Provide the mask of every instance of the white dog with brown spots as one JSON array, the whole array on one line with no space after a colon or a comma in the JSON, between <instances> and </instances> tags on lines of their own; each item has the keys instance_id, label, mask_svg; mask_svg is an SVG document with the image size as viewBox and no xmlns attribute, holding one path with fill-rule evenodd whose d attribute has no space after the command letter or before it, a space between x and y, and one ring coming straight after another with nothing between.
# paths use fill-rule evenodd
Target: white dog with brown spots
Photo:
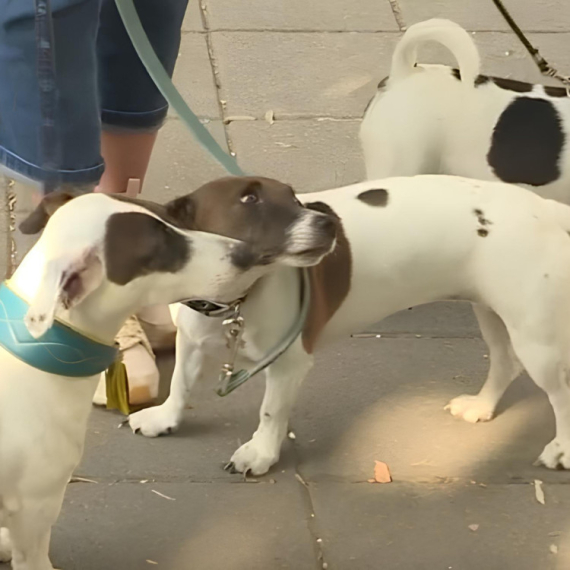
<instances>
[{"instance_id":1,"label":"white dog with brown spots","mask_svg":"<svg viewBox=\"0 0 570 570\"><path fill-rule=\"evenodd\" d=\"M477 396L459 396L449 404L452 413L469 421L490 420L502 395L524 367L536 383L547 392L556 417L556 435L540 455L540 462L550 468L570 468L570 241L570 207L544 199L520 187L497 182L482 182L451 176L420 176L372 181L295 198L288 186L267 179L229 178L210 183L178 201L179 215L191 227L249 241L258 254L242 260L244 268L270 260L272 251L283 249L309 253L306 238L319 229L306 216L317 210L337 219L337 238L334 250L310 270L312 287L311 308L302 336L266 371L266 391L260 413L260 424L253 437L232 455L230 466L237 471L263 475L278 460L290 413L303 380L312 366L314 350L326 343L362 329L402 309L439 300L464 299L473 302L490 355L490 370L484 386ZM179 305L175 310L178 329L176 362L169 398L160 406L130 415L132 430L152 438L178 428L195 382L204 377L216 377L227 349L220 321ZM247 366L263 357L279 341L298 315L300 278L297 269L277 266L238 296L248 294L242 308L246 326L237 366ZM305 206L300 218L295 209L299 198ZM305 233L289 231L304 226Z\"/></svg>"},{"instance_id":2,"label":"white dog with brown spots","mask_svg":"<svg viewBox=\"0 0 570 570\"><path fill-rule=\"evenodd\" d=\"M7 313L8 305L0 302L3 323L15 323L8 334L27 329L39 342L56 320L103 345L113 354L113 339L127 317L145 306L203 297L220 301L240 294L275 264L315 264L334 246L334 220L319 213L309 213L297 203L290 211L295 219L287 219L293 239L292 247L280 247L261 263L249 245L223 236L193 231L177 218L177 208L98 194L91 194L73 199L68 193L54 193L49 195L20 227L26 233L35 233L46 227L38 242L24 259L10 282L10 288L29 304L28 313L15 320ZM101 374L73 377L32 366L3 344L0 348L0 548L0 562L12 559L13 570L53 570L48 555L51 528L59 514L66 486L81 457L92 398ZM306 224L314 224L315 230L307 237ZM53 343L44 345L46 353L53 354ZM24 335L25 346L35 344ZM297 249L300 240L307 251ZM85 353L85 360L93 359L91 353Z\"/></svg>"}]
</instances>

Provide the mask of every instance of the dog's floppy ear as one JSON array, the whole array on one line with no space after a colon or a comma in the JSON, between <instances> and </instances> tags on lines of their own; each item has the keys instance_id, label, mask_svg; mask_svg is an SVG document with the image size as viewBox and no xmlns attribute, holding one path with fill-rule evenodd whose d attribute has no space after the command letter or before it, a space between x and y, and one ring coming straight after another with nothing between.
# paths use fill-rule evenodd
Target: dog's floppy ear
<instances>
[{"instance_id":1,"label":"dog's floppy ear","mask_svg":"<svg viewBox=\"0 0 570 570\"><path fill-rule=\"evenodd\" d=\"M104 253L108 280L119 285L125 285L134 279L154 272L174 273L182 269L190 258L192 252L190 240L159 219L147 214L138 212L125 212L114 214L108 219L104 241Z\"/></svg>"},{"instance_id":2,"label":"dog's floppy ear","mask_svg":"<svg viewBox=\"0 0 570 570\"><path fill-rule=\"evenodd\" d=\"M188 229L194 229L196 209L194 200L191 195L186 195L175 199L167 203L165 207L168 214L179 226Z\"/></svg>"},{"instance_id":3,"label":"dog's floppy ear","mask_svg":"<svg viewBox=\"0 0 570 570\"><path fill-rule=\"evenodd\" d=\"M35 338L41 337L53 324L57 311L61 309L70 309L79 304L103 282L104 270L99 251L99 247L92 247L81 250L72 250L64 255L47 261L36 295L32 300L24 321L31 335Z\"/></svg>"},{"instance_id":4,"label":"dog's floppy ear","mask_svg":"<svg viewBox=\"0 0 570 570\"><path fill-rule=\"evenodd\" d=\"M24 220L20 223L19 228L23 234L29 235L38 233L44 229L49 219L55 211L78 195L68 191L54 191L43 198L41 202L31 214Z\"/></svg>"}]
</instances>

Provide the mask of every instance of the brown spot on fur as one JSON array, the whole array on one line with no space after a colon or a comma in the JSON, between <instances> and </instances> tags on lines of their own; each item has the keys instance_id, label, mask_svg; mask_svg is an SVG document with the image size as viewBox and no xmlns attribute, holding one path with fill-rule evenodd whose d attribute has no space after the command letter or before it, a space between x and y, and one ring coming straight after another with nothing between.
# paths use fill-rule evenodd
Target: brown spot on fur
<instances>
[{"instance_id":1,"label":"brown spot on fur","mask_svg":"<svg viewBox=\"0 0 570 570\"><path fill-rule=\"evenodd\" d=\"M108 218L104 244L104 248L108 279L116 284L124 285L134 279L154 272L173 273L181 269L191 256L191 245L187 238L165 224L160 220L146 214L137 212L115 213Z\"/></svg>"},{"instance_id":2,"label":"brown spot on fur","mask_svg":"<svg viewBox=\"0 0 570 570\"><path fill-rule=\"evenodd\" d=\"M362 192L356 197L363 202L371 206L380 207L385 207L388 203L389 195L387 190L383 189L371 189Z\"/></svg>"},{"instance_id":3,"label":"brown spot on fur","mask_svg":"<svg viewBox=\"0 0 570 570\"><path fill-rule=\"evenodd\" d=\"M303 345L308 354L312 354L323 329L343 303L349 292L352 274L352 260L350 246L343 229L340 219L338 219L337 240L335 249L329 254L316 266L309 268L311 291L311 303L309 312L302 335ZM329 206L329 215L333 215L338 218Z\"/></svg>"},{"instance_id":4,"label":"brown spot on fur","mask_svg":"<svg viewBox=\"0 0 570 570\"><path fill-rule=\"evenodd\" d=\"M484 229L478 229L477 234L482 237L486 237L489 233L488 230Z\"/></svg>"}]
</instances>

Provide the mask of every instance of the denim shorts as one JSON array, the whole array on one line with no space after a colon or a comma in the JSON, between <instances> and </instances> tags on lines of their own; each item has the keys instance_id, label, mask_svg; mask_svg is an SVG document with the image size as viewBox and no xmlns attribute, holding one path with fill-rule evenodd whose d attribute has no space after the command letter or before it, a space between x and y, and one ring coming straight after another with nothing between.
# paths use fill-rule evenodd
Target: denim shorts
<instances>
[{"instance_id":1,"label":"denim shorts","mask_svg":"<svg viewBox=\"0 0 570 570\"><path fill-rule=\"evenodd\" d=\"M44 160L46 144L40 130L45 121L42 117L34 0L0 0L0 165L20 176L42 182L57 179L58 183L74 184L97 183L104 169L100 151L101 128L130 132L149 132L159 128L167 113L167 104L142 65L125 30L113 0L51 0L53 39L54 83L52 139L57 149L56 160L48 169ZM188 0L135 0L135 5L144 28L158 56L171 76L179 50L182 24Z\"/></svg>"}]
</instances>

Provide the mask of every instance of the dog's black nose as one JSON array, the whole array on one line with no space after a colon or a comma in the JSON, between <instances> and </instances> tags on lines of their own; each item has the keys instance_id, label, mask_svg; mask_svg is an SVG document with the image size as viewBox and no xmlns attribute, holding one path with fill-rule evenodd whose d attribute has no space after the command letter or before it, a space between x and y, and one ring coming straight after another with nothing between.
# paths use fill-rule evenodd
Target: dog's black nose
<instances>
[{"instance_id":1,"label":"dog's black nose","mask_svg":"<svg viewBox=\"0 0 570 570\"><path fill-rule=\"evenodd\" d=\"M319 215L315 220L315 227L321 232L331 237L335 237L337 230L337 225L335 220L331 216L325 215Z\"/></svg>"}]
</instances>

